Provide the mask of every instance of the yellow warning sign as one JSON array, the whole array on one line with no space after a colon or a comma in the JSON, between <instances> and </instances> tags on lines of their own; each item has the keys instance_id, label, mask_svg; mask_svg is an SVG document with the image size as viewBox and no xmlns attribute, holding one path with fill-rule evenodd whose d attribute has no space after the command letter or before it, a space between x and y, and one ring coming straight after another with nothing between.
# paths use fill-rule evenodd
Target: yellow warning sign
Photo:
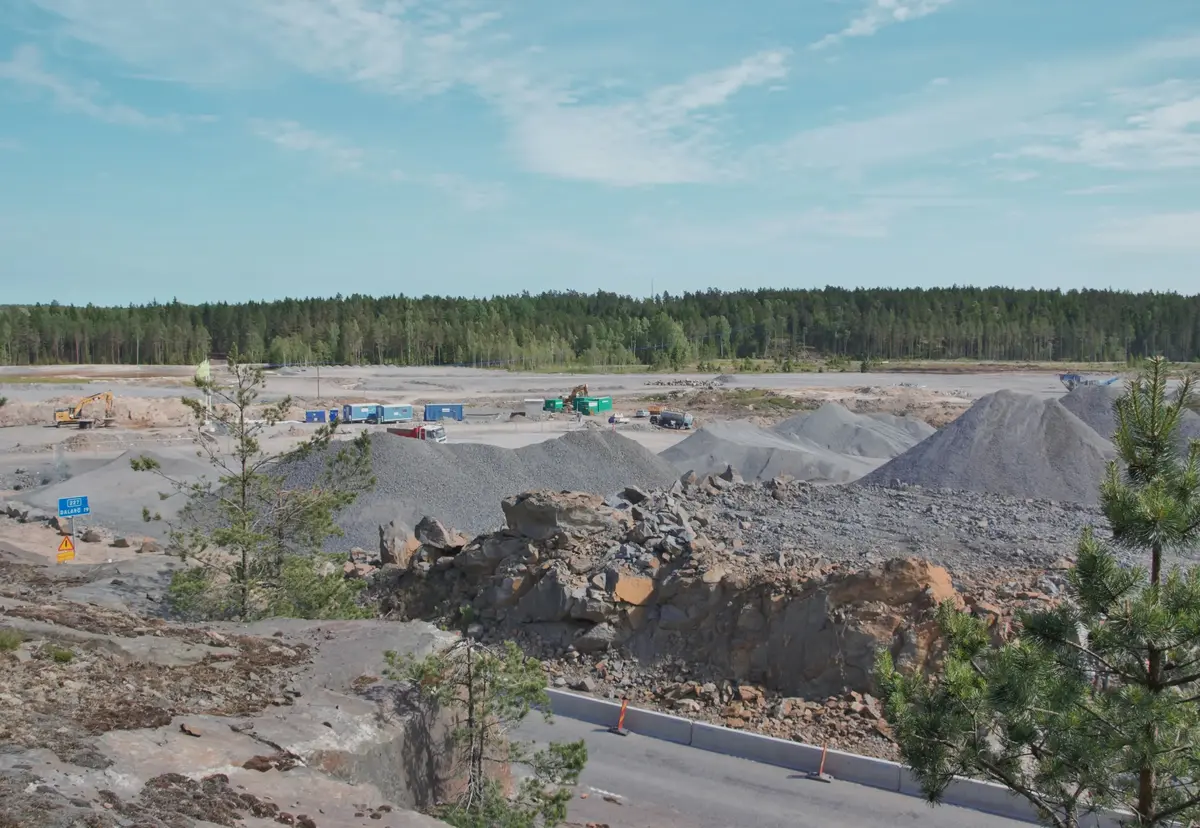
<instances>
[{"instance_id":1,"label":"yellow warning sign","mask_svg":"<svg viewBox=\"0 0 1200 828\"><path fill-rule=\"evenodd\" d=\"M74 559L75 555L75 548L71 536L64 536L58 548L57 559L58 563L64 563Z\"/></svg>"}]
</instances>

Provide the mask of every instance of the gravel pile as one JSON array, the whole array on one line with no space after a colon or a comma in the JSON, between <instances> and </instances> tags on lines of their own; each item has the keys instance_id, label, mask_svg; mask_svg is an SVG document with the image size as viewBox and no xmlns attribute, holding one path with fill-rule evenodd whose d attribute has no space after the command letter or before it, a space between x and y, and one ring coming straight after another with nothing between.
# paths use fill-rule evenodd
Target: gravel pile
<instances>
[{"instance_id":1,"label":"gravel pile","mask_svg":"<svg viewBox=\"0 0 1200 828\"><path fill-rule=\"evenodd\" d=\"M610 495L631 484L652 487L669 484L679 473L669 464L635 442L610 431L573 431L559 438L513 450L479 443L434 443L381 434L372 435L372 464L377 483L374 489L363 494L337 518L346 535L329 540L330 552L356 546L374 550L378 544L378 527L396 518L412 524L425 515L435 517L448 526L472 535L502 526L501 499L532 489L571 490ZM290 485L310 485L320 479L325 467L323 458L315 455L289 472Z\"/></svg>"},{"instance_id":2,"label":"gravel pile","mask_svg":"<svg viewBox=\"0 0 1200 828\"><path fill-rule=\"evenodd\" d=\"M135 472L129 462L134 458L145 455L157 460L163 473L175 480L194 482L205 476L214 479L217 473L212 466L196 457L194 448L160 448L156 450L131 449L101 465L79 473L64 475L60 482L29 492L24 501L47 512L56 513L59 498L88 496L91 512L86 521L91 524L108 527L119 533L161 536L166 526L161 522L146 524L142 518L142 508L160 514L165 521L173 518L186 503L186 497L178 494L164 500L159 493L174 492L170 484L153 472ZM72 465L86 466L73 460Z\"/></svg>"},{"instance_id":3,"label":"gravel pile","mask_svg":"<svg viewBox=\"0 0 1200 828\"><path fill-rule=\"evenodd\" d=\"M955 489L1053 501L1092 503L1098 499L1098 487L1113 452L1111 443L1056 400L1046 400L1010 391L1000 391L981 398L966 413L923 442L864 477L862 483L876 485L914 484L929 488Z\"/></svg>"},{"instance_id":4,"label":"gravel pile","mask_svg":"<svg viewBox=\"0 0 1200 828\"><path fill-rule=\"evenodd\" d=\"M682 471L692 470L700 474L719 472L730 464L747 480L766 480L782 474L801 481L825 483L846 483L856 480L934 433L935 429L921 421L884 414L857 415L838 403L827 403L815 411L802 413L767 429L740 422L717 422L708 425L660 454Z\"/></svg>"},{"instance_id":5,"label":"gravel pile","mask_svg":"<svg viewBox=\"0 0 1200 828\"><path fill-rule=\"evenodd\" d=\"M794 437L739 422L716 422L705 426L684 440L659 454L681 471L693 470L698 474L721 472L730 464L748 481L769 479L779 475L787 475L797 480L812 482L843 483L855 480L874 469L883 460L839 454L802 437Z\"/></svg>"},{"instance_id":6,"label":"gravel pile","mask_svg":"<svg viewBox=\"0 0 1200 828\"><path fill-rule=\"evenodd\" d=\"M848 456L889 459L895 457L934 433L936 429L920 420L885 414L858 414L837 403L827 403L814 411L801 414L778 423L773 429L776 433L790 437L805 439L825 449Z\"/></svg>"},{"instance_id":7,"label":"gravel pile","mask_svg":"<svg viewBox=\"0 0 1200 828\"><path fill-rule=\"evenodd\" d=\"M1059 401L1061 405L1091 427L1103 438L1110 439L1116 430L1116 419L1113 409L1114 404L1124 393L1124 385L1114 384L1109 386L1079 386L1064 395Z\"/></svg>"}]
</instances>

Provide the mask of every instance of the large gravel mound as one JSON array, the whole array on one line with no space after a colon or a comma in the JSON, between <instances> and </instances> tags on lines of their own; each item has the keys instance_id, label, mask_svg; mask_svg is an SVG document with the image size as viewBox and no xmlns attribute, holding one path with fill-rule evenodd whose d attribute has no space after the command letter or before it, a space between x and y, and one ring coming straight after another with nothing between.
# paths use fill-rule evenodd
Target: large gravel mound
<instances>
[{"instance_id":1,"label":"large gravel mound","mask_svg":"<svg viewBox=\"0 0 1200 828\"><path fill-rule=\"evenodd\" d=\"M1116 430L1116 419L1113 406L1126 390L1120 383L1107 386L1079 386L1064 395L1060 400L1061 405L1093 428L1102 438L1111 439Z\"/></svg>"},{"instance_id":2,"label":"large gravel mound","mask_svg":"<svg viewBox=\"0 0 1200 828\"><path fill-rule=\"evenodd\" d=\"M1098 499L1098 487L1113 449L1109 442L1059 402L1001 390L980 399L968 411L934 435L863 478L862 483L878 485L913 484L934 488L950 488L1038 499L1090 503Z\"/></svg>"},{"instance_id":3,"label":"large gravel mound","mask_svg":"<svg viewBox=\"0 0 1200 828\"><path fill-rule=\"evenodd\" d=\"M805 439L824 449L849 456L888 459L895 457L935 432L934 428L923 421L887 415L868 415L858 414L837 403L826 403L816 410L785 420L774 427L775 432L789 437Z\"/></svg>"},{"instance_id":4,"label":"large gravel mound","mask_svg":"<svg viewBox=\"0 0 1200 828\"><path fill-rule=\"evenodd\" d=\"M1060 401L1062 405L1094 429L1104 438L1111 439L1116 430L1117 425L1113 405L1126 392L1126 387L1120 383L1107 386L1079 386L1062 397ZM1190 439L1200 439L1200 415L1192 411L1185 411L1181 419L1180 428L1180 439L1184 442Z\"/></svg>"},{"instance_id":5,"label":"large gravel mound","mask_svg":"<svg viewBox=\"0 0 1200 828\"><path fill-rule=\"evenodd\" d=\"M715 422L701 428L684 440L659 454L682 471L692 470L699 474L721 472L730 464L747 480L762 480L785 474L801 481L843 483L855 480L879 465L883 460L844 455L829 450L801 437L793 437L739 422Z\"/></svg>"},{"instance_id":6,"label":"large gravel mound","mask_svg":"<svg viewBox=\"0 0 1200 828\"><path fill-rule=\"evenodd\" d=\"M109 527L121 533L152 535L161 535L165 528L163 523L146 524L141 517L143 507L159 514L166 520L173 518L186 503L186 497L177 494L163 501L159 494L175 492L171 484L155 473L134 471L130 464L131 459L145 455L157 461L163 473L175 480L192 483L204 476L215 478L217 473L212 466L196 457L194 448L160 448L153 450L130 450L96 468L74 475L68 479L30 492L24 500L32 505L55 514L59 498L88 496L91 513L85 521Z\"/></svg>"},{"instance_id":7,"label":"large gravel mound","mask_svg":"<svg viewBox=\"0 0 1200 828\"><path fill-rule=\"evenodd\" d=\"M433 443L383 434L372 435L372 464L377 483L373 490L365 492L337 518L345 537L331 539L327 546L331 551L356 546L373 549L378 545L378 526L396 518L411 523L428 514L465 533L481 533L502 525L501 499L532 489L573 490L609 495L630 484L650 487L668 485L679 473L669 464L630 439L608 431L573 431L559 438L513 450L479 443ZM296 485L312 484L322 476L325 462L320 456L307 459L289 473L289 483Z\"/></svg>"}]
</instances>

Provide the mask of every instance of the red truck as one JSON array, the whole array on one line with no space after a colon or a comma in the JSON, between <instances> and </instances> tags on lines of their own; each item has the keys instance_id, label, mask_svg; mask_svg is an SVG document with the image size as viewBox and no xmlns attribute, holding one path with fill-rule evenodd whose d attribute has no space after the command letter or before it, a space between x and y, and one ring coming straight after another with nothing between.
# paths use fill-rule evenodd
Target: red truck
<instances>
[{"instance_id":1,"label":"red truck","mask_svg":"<svg viewBox=\"0 0 1200 828\"><path fill-rule=\"evenodd\" d=\"M401 427L387 427L387 433L398 436L441 443L446 443L446 433L444 427L439 424L423 424Z\"/></svg>"}]
</instances>

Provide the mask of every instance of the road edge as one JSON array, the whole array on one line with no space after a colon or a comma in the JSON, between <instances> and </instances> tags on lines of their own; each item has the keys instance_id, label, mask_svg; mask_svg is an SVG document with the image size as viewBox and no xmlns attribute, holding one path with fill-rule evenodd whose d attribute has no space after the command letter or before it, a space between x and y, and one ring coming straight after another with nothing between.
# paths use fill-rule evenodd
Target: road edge
<instances>
[{"instance_id":1,"label":"road edge","mask_svg":"<svg viewBox=\"0 0 1200 828\"><path fill-rule=\"evenodd\" d=\"M815 773L820 769L822 747L743 731L654 711L627 706L623 726L630 733L804 773ZM834 781L861 785L915 797L922 797L921 787L908 768L895 762L830 749L826 752L824 770ZM1019 821L1038 824L1037 813L1031 803L1000 785L984 781L956 777L945 792L942 803ZM559 689L548 689L552 714L605 727L616 726L621 710L620 703ZM1090 828L1119 828L1123 815L1108 811L1091 815L1087 824Z\"/></svg>"}]
</instances>

